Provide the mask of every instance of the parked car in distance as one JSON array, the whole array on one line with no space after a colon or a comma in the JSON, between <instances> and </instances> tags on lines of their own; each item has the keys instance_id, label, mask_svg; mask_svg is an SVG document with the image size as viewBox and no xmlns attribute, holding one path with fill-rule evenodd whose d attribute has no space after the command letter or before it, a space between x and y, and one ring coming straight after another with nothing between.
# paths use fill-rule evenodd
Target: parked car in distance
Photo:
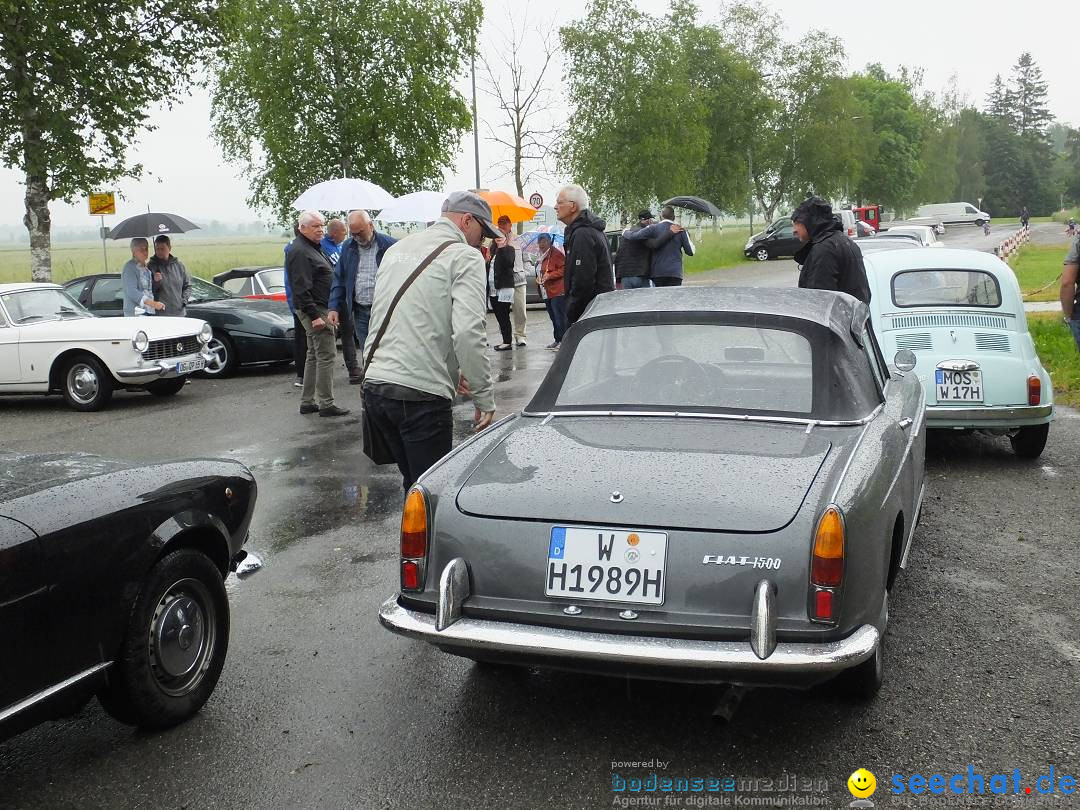
<instances>
[{"instance_id":1,"label":"parked car in distance","mask_svg":"<svg viewBox=\"0 0 1080 810\"><path fill-rule=\"evenodd\" d=\"M575 325L529 405L455 449L425 473L407 495L401 524L400 590L381 607L380 620L387 629L472 659L655 679L807 686L842 674L849 694L870 698L881 684L889 592L906 560L922 501L925 442L923 393L917 377L890 370L877 347L866 306L846 294L787 288L681 287L599 295Z\"/></svg>"},{"instance_id":2,"label":"parked car in distance","mask_svg":"<svg viewBox=\"0 0 1080 810\"><path fill-rule=\"evenodd\" d=\"M972 224L981 228L984 223L991 221L990 215L968 202L955 202L924 205L919 207L917 211L917 217L932 217L941 220L945 225L956 224Z\"/></svg>"},{"instance_id":3,"label":"parked car in distance","mask_svg":"<svg viewBox=\"0 0 1080 810\"><path fill-rule=\"evenodd\" d=\"M229 634L229 606L223 579L242 559L256 497L256 484L249 470L235 461L207 459L143 465L74 453L23 455L0 453L0 650L0 740L43 721L75 713L94 695L115 719L151 730L173 726L197 712L213 692L225 660Z\"/></svg>"},{"instance_id":4,"label":"parked car in distance","mask_svg":"<svg viewBox=\"0 0 1080 810\"><path fill-rule=\"evenodd\" d=\"M765 231L751 236L744 247L744 255L759 261L765 261L776 258L793 256L803 244L795 236L793 224L790 217L781 217L771 223Z\"/></svg>"},{"instance_id":5,"label":"parked car in distance","mask_svg":"<svg viewBox=\"0 0 1080 810\"><path fill-rule=\"evenodd\" d=\"M203 320L161 317L122 318L106 322L96 318L56 284L34 283L0 283L0 394L62 394L69 407L81 411L97 411L107 406L116 389L145 390L156 396L170 396L180 392L190 374L203 368L210 357L207 346L213 331Z\"/></svg>"},{"instance_id":6,"label":"parked car in distance","mask_svg":"<svg viewBox=\"0 0 1080 810\"><path fill-rule=\"evenodd\" d=\"M208 346L209 359L200 374L207 377L228 377L241 365L264 363L289 363L293 357L293 318L285 301L238 298L220 287L197 277L191 277L191 299L187 307L187 318L198 318L210 324L212 333ZM119 274L98 274L79 278L65 284L64 288L93 314L103 317L122 316L123 289ZM144 316L144 322L161 316Z\"/></svg>"},{"instance_id":7,"label":"parked car in distance","mask_svg":"<svg viewBox=\"0 0 1080 810\"><path fill-rule=\"evenodd\" d=\"M212 282L236 296L246 298L286 301L284 268L279 266L236 267L213 277Z\"/></svg>"},{"instance_id":8,"label":"parked car in distance","mask_svg":"<svg viewBox=\"0 0 1080 810\"><path fill-rule=\"evenodd\" d=\"M915 372L922 381L926 397L928 428L976 430L1009 436L1015 453L1023 458L1037 458L1045 448L1053 410L1053 385L1037 354L1027 325L1021 292L1014 273L1007 264L991 254L979 251L944 248L932 251L918 250L873 253L864 259L872 294L871 313L884 353L907 349L915 353Z\"/></svg>"},{"instance_id":9,"label":"parked car in distance","mask_svg":"<svg viewBox=\"0 0 1080 810\"><path fill-rule=\"evenodd\" d=\"M857 238L862 237L867 237L876 235L877 231L873 226L868 223L861 220L856 221Z\"/></svg>"},{"instance_id":10,"label":"parked car in distance","mask_svg":"<svg viewBox=\"0 0 1080 810\"><path fill-rule=\"evenodd\" d=\"M883 233L889 236L911 236L918 240L921 246L926 247L944 247L943 243L939 242L936 237L935 231L932 227L924 225L905 225L903 226L891 227Z\"/></svg>"}]
</instances>

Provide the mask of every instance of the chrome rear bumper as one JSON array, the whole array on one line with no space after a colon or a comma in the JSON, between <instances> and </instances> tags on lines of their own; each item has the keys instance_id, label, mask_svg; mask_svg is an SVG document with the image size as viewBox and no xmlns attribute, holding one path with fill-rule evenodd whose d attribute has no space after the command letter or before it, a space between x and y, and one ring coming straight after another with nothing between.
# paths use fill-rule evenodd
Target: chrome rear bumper
<instances>
[{"instance_id":1,"label":"chrome rear bumper","mask_svg":"<svg viewBox=\"0 0 1080 810\"><path fill-rule=\"evenodd\" d=\"M925 408L927 428L951 427L1007 427L1041 423L1049 420L1053 413L1053 405L1000 407L994 406L965 407L943 406L929 406Z\"/></svg>"},{"instance_id":2,"label":"chrome rear bumper","mask_svg":"<svg viewBox=\"0 0 1080 810\"><path fill-rule=\"evenodd\" d=\"M756 603L752 620L755 632L745 641L716 641L610 634L473 618L461 615L461 604L465 599L451 593L462 585L465 563L459 559L449 563L441 578L439 613L434 615L402 606L395 595L381 606L379 618L382 625L393 632L430 643L452 653L481 658L540 661L554 667L615 670L628 675L645 673L643 677L662 677L669 673L674 680L768 682L775 679L815 683L870 658L880 642L880 633L873 625L863 625L846 638L832 642L778 642L768 638L775 626L770 616L759 616ZM759 590L755 602L768 603L767 588ZM450 571L459 562L460 568Z\"/></svg>"}]
</instances>

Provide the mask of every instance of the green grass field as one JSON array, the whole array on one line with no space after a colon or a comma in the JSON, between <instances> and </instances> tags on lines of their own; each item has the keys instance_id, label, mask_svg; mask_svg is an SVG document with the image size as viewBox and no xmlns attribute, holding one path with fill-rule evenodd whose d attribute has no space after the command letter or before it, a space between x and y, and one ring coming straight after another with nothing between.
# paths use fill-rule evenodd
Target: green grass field
<instances>
[{"instance_id":1,"label":"green grass field","mask_svg":"<svg viewBox=\"0 0 1080 810\"><path fill-rule=\"evenodd\" d=\"M214 275L233 267L263 265L282 265L283 248L287 240L283 237L258 237L186 238L182 235L173 235L173 253L182 261L191 273L208 280ZM82 275L104 272L105 266L101 243L61 243L52 247L53 281L62 283ZM0 248L0 283L30 281L30 255L28 247ZM126 240L107 243L108 267L109 272L118 272L130 256Z\"/></svg>"},{"instance_id":2,"label":"green grass field","mask_svg":"<svg viewBox=\"0 0 1080 810\"><path fill-rule=\"evenodd\" d=\"M693 257L684 257L684 272L690 274L721 268L728 268L748 262L743 253L743 248L750 235L749 226L726 226L722 232L707 230L703 231L701 238L697 237L696 229L690 229L690 234L695 244L696 252ZM768 223L763 222L761 227Z\"/></svg>"},{"instance_id":3,"label":"green grass field","mask_svg":"<svg viewBox=\"0 0 1080 810\"><path fill-rule=\"evenodd\" d=\"M1024 301L1057 301L1059 296L1059 288L1056 282L1062 271L1062 263L1070 245L1066 243L1058 245L1039 245L1027 244L1009 259L1009 263L1016 274L1022 291L1025 295Z\"/></svg>"},{"instance_id":4,"label":"green grass field","mask_svg":"<svg viewBox=\"0 0 1080 810\"><path fill-rule=\"evenodd\" d=\"M1028 313L1027 320L1040 359L1052 377L1056 403L1075 407L1080 406L1080 353L1069 328L1062 320L1060 313Z\"/></svg>"}]
</instances>

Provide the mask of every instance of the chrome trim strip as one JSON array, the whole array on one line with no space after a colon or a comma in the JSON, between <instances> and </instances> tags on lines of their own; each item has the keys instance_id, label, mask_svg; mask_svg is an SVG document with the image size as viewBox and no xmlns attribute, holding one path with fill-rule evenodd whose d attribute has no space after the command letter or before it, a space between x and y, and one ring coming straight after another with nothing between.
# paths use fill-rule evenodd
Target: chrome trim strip
<instances>
[{"instance_id":1,"label":"chrome trim strip","mask_svg":"<svg viewBox=\"0 0 1080 810\"><path fill-rule=\"evenodd\" d=\"M439 589L439 595L436 618L436 630L440 632L444 631L460 619L462 614L462 604L471 594L467 564L462 558L458 557L450 561L444 568L440 576Z\"/></svg>"},{"instance_id":2,"label":"chrome trim strip","mask_svg":"<svg viewBox=\"0 0 1080 810\"><path fill-rule=\"evenodd\" d=\"M914 513L914 515L909 528L908 535L899 565L900 569L906 570L907 563L910 550L913 541L914 533L921 515L926 488L926 482L924 480L919 494Z\"/></svg>"},{"instance_id":3,"label":"chrome trim strip","mask_svg":"<svg viewBox=\"0 0 1080 810\"><path fill-rule=\"evenodd\" d=\"M44 700L109 667L113 662L109 661L99 664L24 699L0 711L0 723L1 723Z\"/></svg>"},{"instance_id":4,"label":"chrome trim strip","mask_svg":"<svg viewBox=\"0 0 1080 810\"><path fill-rule=\"evenodd\" d=\"M883 408L884 404L879 404L872 412L865 417L855 420L822 420L807 418L762 416L693 412L612 411L594 410L577 411L521 412L523 417L551 419L565 417L608 417L627 416L634 417L697 418L747 422L781 423L814 427L839 427L862 426L873 420Z\"/></svg>"},{"instance_id":5,"label":"chrome trim strip","mask_svg":"<svg viewBox=\"0 0 1080 810\"><path fill-rule=\"evenodd\" d=\"M756 585L750 623L751 631L750 645L752 649L759 659L765 660L773 653L777 646L776 637L776 607L775 602L776 586L767 579L763 579Z\"/></svg>"},{"instance_id":6,"label":"chrome trim strip","mask_svg":"<svg viewBox=\"0 0 1080 810\"><path fill-rule=\"evenodd\" d=\"M865 424L854 444L842 471L839 476L835 487L829 500L830 504L837 505L839 493L843 485L855 457L859 450L869 428L869 424Z\"/></svg>"},{"instance_id":7,"label":"chrome trim strip","mask_svg":"<svg viewBox=\"0 0 1080 810\"><path fill-rule=\"evenodd\" d=\"M884 318L903 317L915 315L917 316L954 314L987 316L992 317L1004 317L1017 318L1016 313L1008 310L996 311L989 307L980 307L978 311L925 308L930 311L921 311L919 307L914 307L909 310L903 310L895 312L882 312L880 317Z\"/></svg>"},{"instance_id":8,"label":"chrome trim strip","mask_svg":"<svg viewBox=\"0 0 1080 810\"><path fill-rule=\"evenodd\" d=\"M927 406L926 411L927 419L971 421L995 421L1011 419L1025 419L1042 418L1052 415L1054 405L1004 407L986 406L975 408L959 408L948 406Z\"/></svg>"},{"instance_id":9,"label":"chrome trim strip","mask_svg":"<svg viewBox=\"0 0 1080 810\"><path fill-rule=\"evenodd\" d=\"M846 638L835 642L781 642L767 659L761 660L745 641L712 641L609 634L463 617L445 630L436 630L436 616L402 607L394 595L380 607L379 621L386 629L404 636L428 642L441 648L466 652L522 654L558 660L671 669L673 675L679 670L695 670L702 675L738 675L744 673L788 673L814 675L839 671L860 663L873 655L880 641L880 632L872 625L863 625Z\"/></svg>"}]
</instances>

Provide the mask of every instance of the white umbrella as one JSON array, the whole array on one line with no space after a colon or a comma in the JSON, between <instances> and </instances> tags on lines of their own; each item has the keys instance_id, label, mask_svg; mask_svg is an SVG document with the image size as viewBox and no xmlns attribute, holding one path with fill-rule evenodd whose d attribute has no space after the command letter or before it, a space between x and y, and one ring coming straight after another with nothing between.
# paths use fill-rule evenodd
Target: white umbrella
<instances>
[{"instance_id":1,"label":"white umbrella","mask_svg":"<svg viewBox=\"0 0 1080 810\"><path fill-rule=\"evenodd\" d=\"M329 211L347 211L353 209L381 209L393 201L393 196L383 188L372 182L357 178L339 178L315 184L299 196L293 203L293 208L297 210L311 209Z\"/></svg>"},{"instance_id":2,"label":"white umbrella","mask_svg":"<svg viewBox=\"0 0 1080 810\"><path fill-rule=\"evenodd\" d=\"M389 223L406 222L418 222L425 223L437 221L442 215L442 207L448 196L445 192L423 191L418 191L397 198L381 210L377 218L383 222Z\"/></svg>"}]
</instances>

